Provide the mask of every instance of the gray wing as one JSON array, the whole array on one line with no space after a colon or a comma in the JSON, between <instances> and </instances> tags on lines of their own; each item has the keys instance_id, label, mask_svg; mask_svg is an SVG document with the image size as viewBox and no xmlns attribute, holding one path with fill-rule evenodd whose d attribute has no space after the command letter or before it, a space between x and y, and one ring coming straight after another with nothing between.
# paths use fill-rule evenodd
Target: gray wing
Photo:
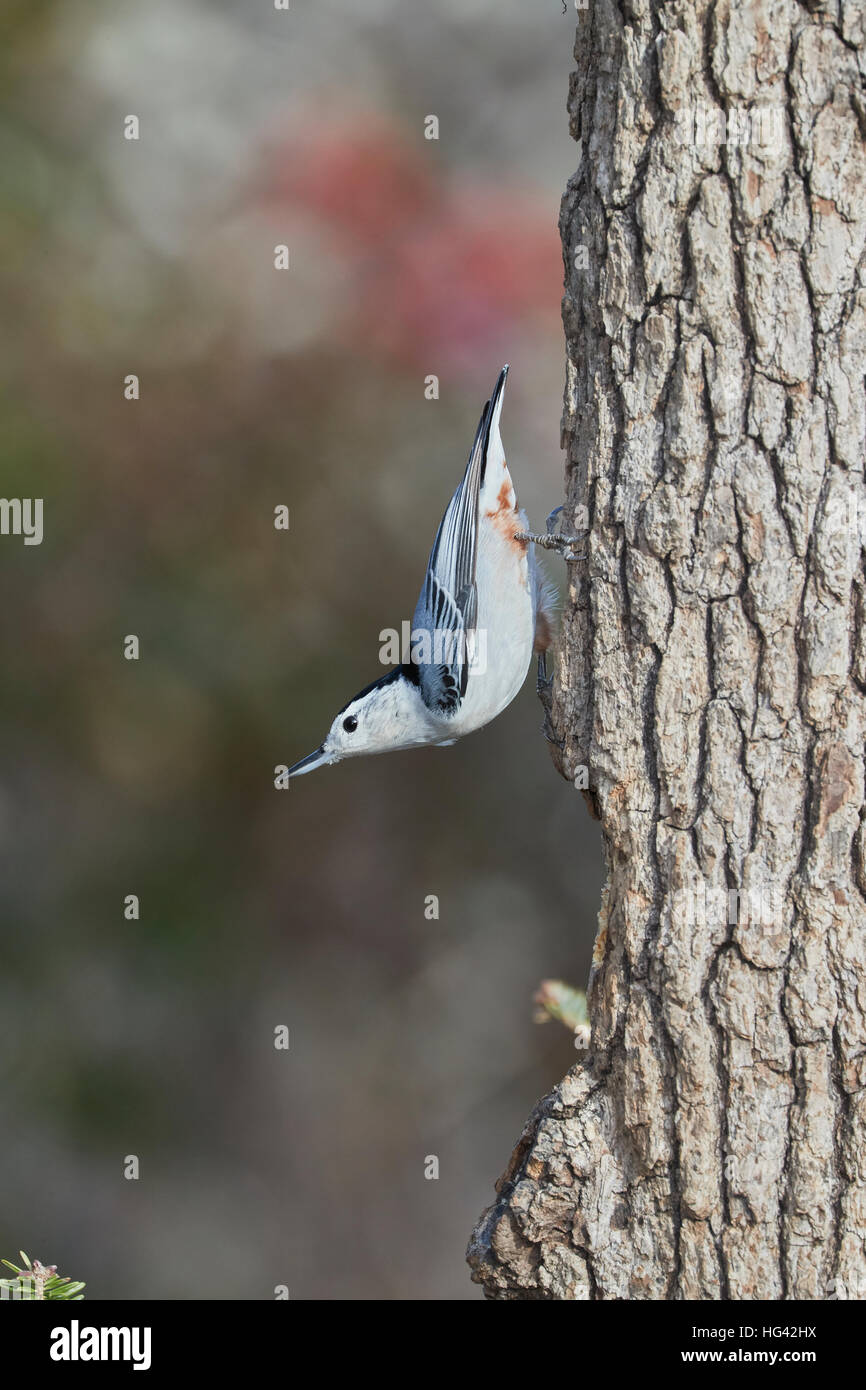
<instances>
[{"instance_id":1,"label":"gray wing","mask_svg":"<svg viewBox=\"0 0 866 1390\"><path fill-rule=\"evenodd\" d=\"M437 533L413 621L413 664L417 667L421 696L430 711L446 715L455 713L465 693L468 679L472 637L477 619L477 598L476 577L480 488L484 474L492 412L490 400L483 411L463 480L452 497ZM505 380L501 377L492 401L497 400Z\"/></svg>"}]
</instances>

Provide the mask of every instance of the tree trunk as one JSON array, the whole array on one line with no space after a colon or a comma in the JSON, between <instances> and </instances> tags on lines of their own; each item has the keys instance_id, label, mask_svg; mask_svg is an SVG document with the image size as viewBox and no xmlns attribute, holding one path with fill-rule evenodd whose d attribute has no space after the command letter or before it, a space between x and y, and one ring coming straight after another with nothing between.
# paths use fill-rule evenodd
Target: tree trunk
<instances>
[{"instance_id":1,"label":"tree trunk","mask_svg":"<svg viewBox=\"0 0 866 1390\"><path fill-rule=\"evenodd\" d=\"M861 543L863 500L866 189L864 15L861 0L621 0L595 0L579 21L570 106L580 165L564 196L567 514L589 525L587 564L572 564L553 703L561 772L571 779L588 768L588 800L603 829L608 874L590 983L591 1049L531 1117L469 1248L473 1275L493 1298L808 1299L866 1297L866 836L863 829L866 648Z\"/></svg>"}]
</instances>

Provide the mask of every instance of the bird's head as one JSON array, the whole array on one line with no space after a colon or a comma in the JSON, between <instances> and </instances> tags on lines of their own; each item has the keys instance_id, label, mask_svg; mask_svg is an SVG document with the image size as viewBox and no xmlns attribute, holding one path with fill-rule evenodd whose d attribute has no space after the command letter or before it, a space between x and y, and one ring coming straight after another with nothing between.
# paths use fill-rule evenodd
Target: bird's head
<instances>
[{"instance_id":1,"label":"bird's head","mask_svg":"<svg viewBox=\"0 0 866 1390\"><path fill-rule=\"evenodd\" d=\"M417 679L413 668L399 666L360 692L337 714L320 748L288 769L290 777L298 776L349 757L417 746L427 741L427 726L423 705L417 693Z\"/></svg>"}]
</instances>

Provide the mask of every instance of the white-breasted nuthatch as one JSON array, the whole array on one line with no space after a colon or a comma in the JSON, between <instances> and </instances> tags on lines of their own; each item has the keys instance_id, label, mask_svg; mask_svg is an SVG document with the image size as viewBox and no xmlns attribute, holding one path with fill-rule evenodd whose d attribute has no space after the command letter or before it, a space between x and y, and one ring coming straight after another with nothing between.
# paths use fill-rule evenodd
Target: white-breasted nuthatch
<instances>
[{"instance_id":1,"label":"white-breasted nuthatch","mask_svg":"<svg viewBox=\"0 0 866 1390\"><path fill-rule=\"evenodd\" d=\"M446 746L489 723L514 699L526 676L533 652L545 653L553 636L552 592L539 573L533 550L533 539L559 548L559 541L530 536L518 505L501 440L499 424L508 369L505 365L482 415L462 481L451 499L436 536L413 621L411 657L361 691L337 714L321 747L288 770L293 777L347 757L429 745Z\"/></svg>"}]
</instances>

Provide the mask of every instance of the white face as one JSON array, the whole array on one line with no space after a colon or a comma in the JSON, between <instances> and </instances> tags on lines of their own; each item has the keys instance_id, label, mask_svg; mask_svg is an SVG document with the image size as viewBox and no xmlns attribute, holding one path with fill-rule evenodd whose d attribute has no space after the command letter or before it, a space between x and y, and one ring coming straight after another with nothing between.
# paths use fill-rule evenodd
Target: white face
<instances>
[{"instance_id":1,"label":"white face","mask_svg":"<svg viewBox=\"0 0 866 1390\"><path fill-rule=\"evenodd\" d=\"M290 776L300 775L330 763L335 763L349 757L414 746L426 741L421 702L413 687L405 680L388 680L362 693L337 715L320 749L290 769Z\"/></svg>"},{"instance_id":2,"label":"white face","mask_svg":"<svg viewBox=\"0 0 866 1390\"><path fill-rule=\"evenodd\" d=\"M332 763L349 757L382 751L391 746L388 736L390 722L381 691L376 690L365 697L352 702L336 717L324 742L324 747Z\"/></svg>"}]
</instances>

